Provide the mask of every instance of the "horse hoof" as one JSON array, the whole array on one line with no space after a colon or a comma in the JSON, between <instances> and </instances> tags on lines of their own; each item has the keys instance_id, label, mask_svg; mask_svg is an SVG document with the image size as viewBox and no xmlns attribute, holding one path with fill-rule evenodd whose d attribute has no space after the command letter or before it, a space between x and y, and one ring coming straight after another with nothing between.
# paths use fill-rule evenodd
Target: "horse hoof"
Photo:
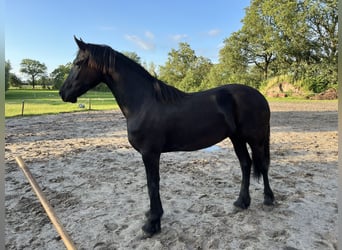
<instances>
[{"instance_id":1,"label":"horse hoof","mask_svg":"<svg viewBox=\"0 0 342 250\"><path fill-rule=\"evenodd\" d=\"M267 206L274 206L275 204L274 203L274 199L269 198L265 198L263 204Z\"/></svg>"},{"instance_id":2,"label":"horse hoof","mask_svg":"<svg viewBox=\"0 0 342 250\"><path fill-rule=\"evenodd\" d=\"M158 222L158 220L156 221L150 221L146 222L146 223L142 228L143 232L145 233L145 237L148 238L152 237L152 236L161 232L160 219Z\"/></svg>"},{"instance_id":3,"label":"horse hoof","mask_svg":"<svg viewBox=\"0 0 342 250\"><path fill-rule=\"evenodd\" d=\"M241 208L234 205L232 208L232 214L235 214L240 213L244 211L245 211L245 209L241 209Z\"/></svg>"},{"instance_id":4,"label":"horse hoof","mask_svg":"<svg viewBox=\"0 0 342 250\"><path fill-rule=\"evenodd\" d=\"M248 208L250 204L250 202L244 202L238 199L238 200L233 203L236 208L243 210L248 209Z\"/></svg>"}]
</instances>

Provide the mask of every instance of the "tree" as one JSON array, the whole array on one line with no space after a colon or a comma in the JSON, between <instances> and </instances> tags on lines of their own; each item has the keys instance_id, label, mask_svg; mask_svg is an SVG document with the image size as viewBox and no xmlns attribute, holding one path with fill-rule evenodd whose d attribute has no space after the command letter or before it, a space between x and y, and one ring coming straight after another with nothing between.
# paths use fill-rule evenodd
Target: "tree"
<instances>
[{"instance_id":1,"label":"tree","mask_svg":"<svg viewBox=\"0 0 342 250\"><path fill-rule=\"evenodd\" d=\"M13 73L10 73L10 77L9 82L10 80L10 86L17 87L22 87L20 86L24 85L24 83L18 76Z\"/></svg>"},{"instance_id":2,"label":"tree","mask_svg":"<svg viewBox=\"0 0 342 250\"><path fill-rule=\"evenodd\" d=\"M220 51L220 62L210 74L210 78L216 78L220 81L224 80L230 82L239 80L249 85L260 86L257 82L266 81L271 77L285 75L301 84L316 92L321 91L337 83L337 48L338 40L337 32L338 28L337 0L290 0L286 1L266 0L252 0L242 21L243 27L226 39L224 47Z\"/></svg>"},{"instance_id":3,"label":"tree","mask_svg":"<svg viewBox=\"0 0 342 250\"><path fill-rule=\"evenodd\" d=\"M19 87L23 85L23 84L22 80L13 73L10 72L12 68L9 60L5 62L5 91L7 91L8 90L10 86L15 87Z\"/></svg>"},{"instance_id":4,"label":"tree","mask_svg":"<svg viewBox=\"0 0 342 250\"><path fill-rule=\"evenodd\" d=\"M6 92L9 88L10 84L10 70L12 69L11 66L11 65L9 61L6 61L5 64L5 90Z\"/></svg>"},{"instance_id":5,"label":"tree","mask_svg":"<svg viewBox=\"0 0 342 250\"><path fill-rule=\"evenodd\" d=\"M160 67L160 79L174 86L179 88L181 82L186 76L188 70L191 70L194 63L196 59L195 51L191 49L190 45L182 42L183 43L179 43L179 50L172 49L168 54L168 59L165 65Z\"/></svg>"},{"instance_id":6,"label":"tree","mask_svg":"<svg viewBox=\"0 0 342 250\"><path fill-rule=\"evenodd\" d=\"M197 57L194 63L192 69L188 70L184 78L182 79L181 84L181 88L187 91L195 91L202 90L206 88L205 83L207 76L211 70L211 69L213 65L210 60L204 57L201 56Z\"/></svg>"},{"instance_id":7,"label":"tree","mask_svg":"<svg viewBox=\"0 0 342 250\"><path fill-rule=\"evenodd\" d=\"M317 45L317 52L319 56L323 56L329 60L327 61L334 61L337 59L338 47L338 15L337 0L305 0L303 3L304 12L306 13L306 20L308 24L311 34L311 38Z\"/></svg>"},{"instance_id":8,"label":"tree","mask_svg":"<svg viewBox=\"0 0 342 250\"><path fill-rule=\"evenodd\" d=\"M186 43L179 43L179 50L172 49L169 53L168 59L165 65L160 67L160 74L159 78L164 81L180 89L187 91L194 91L199 90L203 88L202 84L204 81L212 66L212 64L209 59L199 56L201 57L196 56L195 51L191 49L190 45Z\"/></svg>"},{"instance_id":9,"label":"tree","mask_svg":"<svg viewBox=\"0 0 342 250\"><path fill-rule=\"evenodd\" d=\"M153 62L150 62L149 64L145 62L142 65L151 75L157 78L158 78L157 67Z\"/></svg>"},{"instance_id":10,"label":"tree","mask_svg":"<svg viewBox=\"0 0 342 250\"><path fill-rule=\"evenodd\" d=\"M246 35L241 30L232 34L229 38L225 39L224 43L224 47L219 51L219 63L216 67L216 72L211 72L212 77L216 77L217 82L227 83L238 82L242 83L256 87L254 82L252 83L247 81L248 70L252 59L248 57L246 53L242 53L247 50L248 45L246 41L247 40Z\"/></svg>"},{"instance_id":11,"label":"tree","mask_svg":"<svg viewBox=\"0 0 342 250\"><path fill-rule=\"evenodd\" d=\"M311 90L315 91L323 91L330 84L337 84L337 43L338 45L337 27L338 21L337 0L306 0L302 1L296 0L290 0L279 4L279 1L270 1L264 1L262 8L264 15L272 16L274 29L278 35L277 39L275 40L277 56L277 60L276 64L280 71L288 73L291 72L295 79L302 79Z\"/></svg>"},{"instance_id":12,"label":"tree","mask_svg":"<svg viewBox=\"0 0 342 250\"><path fill-rule=\"evenodd\" d=\"M44 89L51 89L49 88L53 86L53 82L51 78L46 75L44 75L40 77L36 82L37 85L39 85Z\"/></svg>"},{"instance_id":13,"label":"tree","mask_svg":"<svg viewBox=\"0 0 342 250\"><path fill-rule=\"evenodd\" d=\"M307 65L304 76L309 84L309 88L315 92L320 92L332 86L337 85L338 57L338 15L337 0L305 0L303 3L303 8L306 14L306 22L308 23L311 41L315 45L314 50L314 54L315 58L314 65L308 63Z\"/></svg>"},{"instance_id":14,"label":"tree","mask_svg":"<svg viewBox=\"0 0 342 250\"><path fill-rule=\"evenodd\" d=\"M255 0L251 2L251 6L246 9L246 14L242 21L244 25L241 30L242 34L241 37L242 47L241 51L249 63L254 63L260 70L263 74L264 81L269 77L269 68L271 63L275 60L276 56L276 49L274 46L277 36L274 29L272 16L265 15L262 8L264 2L268 2L265 0Z\"/></svg>"},{"instance_id":15,"label":"tree","mask_svg":"<svg viewBox=\"0 0 342 250\"><path fill-rule=\"evenodd\" d=\"M50 77L52 80L52 84L54 89L59 89L62 85L68 76L68 75L70 72L72 65L72 63L68 63L65 65L61 65L53 71L51 72Z\"/></svg>"},{"instance_id":16,"label":"tree","mask_svg":"<svg viewBox=\"0 0 342 250\"><path fill-rule=\"evenodd\" d=\"M275 37L274 44L277 59L275 65L277 73L284 74L291 72L295 79L300 77L306 64L314 62L317 57L315 52L316 46L312 39L312 35L309 30L307 19L308 14L304 7L303 2L296 0L291 0L280 3L277 1L264 1L262 8L264 15L272 17L272 26L274 30Z\"/></svg>"},{"instance_id":17,"label":"tree","mask_svg":"<svg viewBox=\"0 0 342 250\"><path fill-rule=\"evenodd\" d=\"M30 59L23 59L21 63L21 67L20 71L23 73L27 74L31 79L31 83L34 90L35 87L36 81L39 77L46 75L46 72L47 68L44 63L42 63L38 61Z\"/></svg>"},{"instance_id":18,"label":"tree","mask_svg":"<svg viewBox=\"0 0 342 250\"><path fill-rule=\"evenodd\" d=\"M207 89L223 85L229 83L229 82L225 76L225 69L222 67L223 65L219 63L217 64L213 64L205 78L204 78L202 83L201 86L202 89Z\"/></svg>"},{"instance_id":19,"label":"tree","mask_svg":"<svg viewBox=\"0 0 342 250\"><path fill-rule=\"evenodd\" d=\"M124 51L123 54L134 61L139 64L141 64L141 59L136 52L128 52Z\"/></svg>"}]
</instances>

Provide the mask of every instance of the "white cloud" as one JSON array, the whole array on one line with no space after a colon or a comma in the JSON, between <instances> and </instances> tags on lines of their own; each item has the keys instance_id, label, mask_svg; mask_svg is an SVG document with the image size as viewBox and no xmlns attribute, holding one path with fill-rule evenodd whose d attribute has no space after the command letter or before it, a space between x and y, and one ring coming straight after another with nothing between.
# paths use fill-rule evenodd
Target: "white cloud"
<instances>
[{"instance_id":1,"label":"white cloud","mask_svg":"<svg viewBox=\"0 0 342 250\"><path fill-rule=\"evenodd\" d=\"M149 40L153 40L155 37L155 36L152 32L148 31L145 32L145 37L149 39Z\"/></svg>"},{"instance_id":2,"label":"white cloud","mask_svg":"<svg viewBox=\"0 0 342 250\"><path fill-rule=\"evenodd\" d=\"M146 41L138 36L134 35L125 35L125 38L130 41L137 45L140 48L144 50L152 50L156 47L155 46L152 42Z\"/></svg>"},{"instance_id":3,"label":"white cloud","mask_svg":"<svg viewBox=\"0 0 342 250\"><path fill-rule=\"evenodd\" d=\"M221 30L217 29L213 29L209 31L206 33L210 36L216 36L221 33Z\"/></svg>"},{"instance_id":4,"label":"white cloud","mask_svg":"<svg viewBox=\"0 0 342 250\"><path fill-rule=\"evenodd\" d=\"M186 38L189 36L185 34L174 34L176 35L172 35L171 38L173 40L177 42L181 41L181 40Z\"/></svg>"}]
</instances>

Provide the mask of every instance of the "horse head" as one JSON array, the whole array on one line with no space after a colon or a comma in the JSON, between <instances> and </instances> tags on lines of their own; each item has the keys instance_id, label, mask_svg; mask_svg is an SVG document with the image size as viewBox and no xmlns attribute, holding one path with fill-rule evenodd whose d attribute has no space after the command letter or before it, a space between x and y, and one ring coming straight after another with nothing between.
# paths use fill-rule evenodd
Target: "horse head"
<instances>
[{"instance_id":1,"label":"horse head","mask_svg":"<svg viewBox=\"0 0 342 250\"><path fill-rule=\"evenodd\" d=\"M82 39L78 39L74 37L75 41L78 46L79 50L75 59L73 62L73 65L69 74L67 78L63 84L60 90L60 95L65 102L70 102L74 103L77 102L77 98L89 90L97 85L102 81L103 75L101 71L99 71L97 67L92 67L91 60L92 62L91 53L91 44L88 44L82 41Z\"/></svg>"}]
</instances>

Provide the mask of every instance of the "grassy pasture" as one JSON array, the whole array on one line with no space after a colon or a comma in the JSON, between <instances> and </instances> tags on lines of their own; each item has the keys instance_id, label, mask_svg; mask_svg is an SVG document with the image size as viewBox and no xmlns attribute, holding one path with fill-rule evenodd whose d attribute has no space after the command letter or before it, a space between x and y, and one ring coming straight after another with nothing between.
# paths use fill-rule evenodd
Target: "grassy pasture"
<instances>
[{"instance_id":1,"label":"grassy pasture","mask_svg":"<svg viewBox=\"0 0 342 250\"><path fill-rule=\"evenodd\" d=\"M90 110L110 110L117 109L118 106L111 92L104 92L90 91L79 98L77 103L66 103L61 100L57 90L43 90L39 89L35 90L29 89L9 89L5 95L5 116L8 117L22 116L22 102L24 101L24 116L33 115L54 114L66 112L72 112L89 111L89 104L91 105ZM294 102L298 103L309 102L318 102L323 105L329 102L337 102L337 100L329 101L317 101L288 97L290 98L268 98L268 102ZM83 104L84 108L80 108L80 104Z\"/></svg>"},{"instance_id":2,"label":"grassy pasture","mask_svg":"<svg viewBox=\"0 0 342 250\"><path fill-rule=\"evenodd\" d=\"M5 117L22 116L22 105L24 100L24 115L31 115L54 114L63 112L67 112L88 111L90 105L91 110L109 110L118 108L118 105L110 92L100 92L90 91L79 98L77 103L64 103L59 96L58 91L50 90L32 90L10 89L5 93ZM83 108L80 108L80 104L83 104Z\"/></svg>"}]
</instances>

